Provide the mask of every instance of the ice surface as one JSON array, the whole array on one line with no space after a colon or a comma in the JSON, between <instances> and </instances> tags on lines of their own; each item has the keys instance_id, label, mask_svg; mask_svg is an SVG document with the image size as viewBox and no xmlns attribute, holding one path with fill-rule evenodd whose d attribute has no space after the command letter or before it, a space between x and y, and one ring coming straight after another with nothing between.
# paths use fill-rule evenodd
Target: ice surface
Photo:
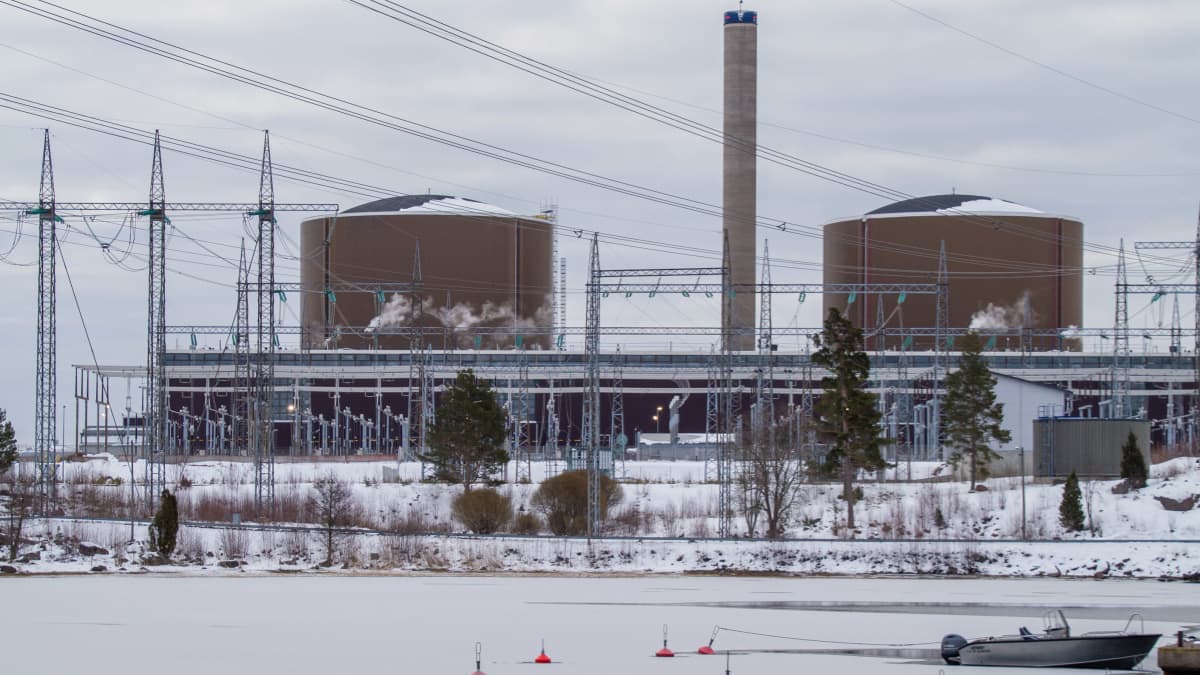
<instances>
[{"instance_id":1,"label":"ice surface","mask_svg":"<svg viewBox=\"0 0 1200 675\"><path fill-rule=\"evenodd\" d=\"M1127 612L1143 611L1147 630L1169 633L1178 627L1178 614L1200 605L1200 585L1139 581L727 578L701 577L577 577L449 575L393 577L247 576L240 578L205 578L152 574L136 576L8 578L0 581L6 611L0 613L0 633L6 648L5 673L81 672L93 675L171 672L179 675L223 673L286 673L290 675L461 674L474 671L474 642L483 643L483 671L489 675L547 671L561 675L722 675L726 659L694 655L716 625L779 637L719 632L714 648L734 651L732 674L793 675L800 673L937 673L941 662L856 656L800 654L793 650L829 648L832 644L795 640L912 644L929 651L949 631L971 636L1008 633L1023 623L1038 627L1042 608L1059 606L1109 608L1103 620L1068 617L1076 631L1119 629ZM876 612L869 605L852 612L788 608L787 602L846 603L879 603L880 610L903 611L914 601L950 603L952 608L903 614ZM666 623L676 659L654 659ZM556 665L535 667L531 662L543 640ZM1026 671L988 668L989 675Z\"/></svg>"}]
</instances>

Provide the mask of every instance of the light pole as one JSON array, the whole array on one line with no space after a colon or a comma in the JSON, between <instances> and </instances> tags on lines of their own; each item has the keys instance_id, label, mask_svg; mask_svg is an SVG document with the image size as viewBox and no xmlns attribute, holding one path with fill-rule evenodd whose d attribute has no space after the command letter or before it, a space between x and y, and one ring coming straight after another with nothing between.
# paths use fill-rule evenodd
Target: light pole
<instances>
[{"instance_id":1,"label":"light pole","mask_svg":"<svg viewBox=\"0 0 1200 675\"><path fill-rule=\"evenodd\" d=\"M1021 521L1022 531L1022 540L1027 540L1026 511L1026 498L1024 464L1024 449L1021 445L1019 448L1021 493L1022 515Z\"/></svg>"},{"instance_id":2,"label":"light pole","mask_svg":"<svg viewBox=\"0 0 1200 675\"><path fill-rule=\"evenodd\" d=\"M656 434L659 433L659 424L663 408L664 407L660 405L656 407L656 413L652 417L653 421L655 421L656 427Z\"/></svg>"}]
</instances>

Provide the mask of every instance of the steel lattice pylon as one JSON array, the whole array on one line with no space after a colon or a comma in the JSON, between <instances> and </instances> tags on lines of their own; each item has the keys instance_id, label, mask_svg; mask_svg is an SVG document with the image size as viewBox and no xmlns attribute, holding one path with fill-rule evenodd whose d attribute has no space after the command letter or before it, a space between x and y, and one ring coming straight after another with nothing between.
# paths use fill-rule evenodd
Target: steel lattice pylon
<instances>
[{"instance_id":1,"label":"steel lattice pylon","mask_svg":"<svg viewBox=\"0 0 1200 675\"><path fill-rule=\"evenodd\" d=\"M240 253L236 301L234 343L234 357L236 389L231 412L232 416L232 452L244 455L249 452L251 440L252 384L252 373L249 349L249 275L250 265L243 240Z\"/></svg>"},{"instance_id":2,"label":"steel lattice pylon","mask_svg":"<svg viewBox=\"0 0 1200 675\"><path fill-rule=\"evenodd\" d=\"M38 206L29 213L38 216L39 225L38 288L38 316L35 401L35 455L38 466L37 477L39 483L40 511L47 510L47 500L52 499L55 488L56 376L56 295L55 282L56 260L56 229L57 217L49 131L45 130Z\"/></svg>"},{"instance_id":3,"label":"steel lattice pylon","mask_svg":"<svg viewBox=\"0 0 1200 675\"><path fill-rule=\"evenodd\" d=\"M1111 417L1120 419L1132 415L1129 397L1129 342L1127 278L1123 238L1120 242L1115 293L1114 334L1114 348L1111 375Z\"/></svg>"},{"instance_id":4,"label":"steel lattice pylon","mask_svg":"<svg viewBox=\"0 0 1200 675\"><path fill-rule=\"evenodd\" d=\"M587 531L589 538L599 536L601 532L600 476L599 455L600 378L599 365L600 317L600 274L598 244L598 235L594 234L591 245L586 314L585 350L587 366L586 387L582 403L582 430L581 445L586 456L588 484Z\"/></svg>"},{"instance_id":5,"label":"steel lattice pylon","mask_svg":"<svg viewBox=\"0 0 1200 675\"><path fill-rule=\"evenodd\" d=\"M159 133L156 129L152 163L148 208L143 213L149 217L149 228L147 338L146 360L147 366L147 378L145 411L146 437L144 457L146 464L145 478L146 482L145 496L148 512L154 511L160 491L166 487L166 461L169 418L164 357L166 350L166 321L165 317L166 295L165 253L166 227L169 223L166 213L166 201Z\"/></svg>"},{"instance_id":6,"label":"steel lattice pylon","mask_svg":"<svg viewBox=\"0 0 1200 675\"><path fill-rule=\"evenodd\" d=\"M515 477L518 482L531 482L531 460L529 454L532 441L530 436L531 400L529 388L529 373L527 353L524 349L519 348L518 357L517 379L515 387L511 387L510 412L513 424L513 459L515 463Z\"/></svg>"},{"instance_id":7,"label":"steel lattice pylon","mask_svg":"<svg viewBox=\"0 0 1200 675\"><path fill-rule=\"evenodd\" d=\"M616 359L614 363L611 379L610 416L609 436L613 469L615 473L620 457L621 478L624 474L625 463L624 458L627 446L627 438L625 432L623 398L623 366L619 348Z\"/></svg>"},{"instance_id":8,"label":"steel lattice pylon","mask_svg":"<svg viewBox=\"0 0 1200 675\"><path fill-rule=\"evenodd\" d=\"M274 236L275 226L273 175L268 132L264 132L264 140L260 180L258 209L250 214L258 217L256 298L257 302L256 333L257 338L254 379L253 447L255 471L255 507L258 517L272 514L274 507L274 418L275 414L274 387L274 367L276 340L275 329L275 289Z\"/></svg>"}]
</instances>

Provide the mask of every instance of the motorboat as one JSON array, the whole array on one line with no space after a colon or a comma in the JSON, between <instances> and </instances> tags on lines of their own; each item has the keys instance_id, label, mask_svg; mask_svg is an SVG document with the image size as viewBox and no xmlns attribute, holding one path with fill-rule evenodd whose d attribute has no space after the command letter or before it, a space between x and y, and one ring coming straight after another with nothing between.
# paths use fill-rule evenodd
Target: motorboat
<instances>
[{"instance_id":1,"label":"motorboat","mask_svg":"<svg viewBox=\"0 0 1200 675\"><path fill-rule=\"evenodd\" d=\"M1052 610L1043 616L1044 628L1041 633L1035 633L1022 626L1017 634L968 640L957 634L946 635L941 641L941 656L948 664L982 666L1102 668L1107 669L1133 669L1145 658L1162 635L1145 633L1140 615L1132 614L1122 631L1090 632L1073 636L1062 610ZM1139 622L1140 632L1132 632L1135 620Z\"/></svg>"}]
</instances>

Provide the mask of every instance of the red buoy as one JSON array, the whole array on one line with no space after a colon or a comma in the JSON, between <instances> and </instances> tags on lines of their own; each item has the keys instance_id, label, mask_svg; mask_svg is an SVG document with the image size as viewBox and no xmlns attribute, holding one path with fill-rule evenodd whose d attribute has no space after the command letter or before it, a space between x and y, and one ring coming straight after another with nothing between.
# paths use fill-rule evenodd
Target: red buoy
<instances>
[{"instance_id":1,"label":"red buoy","mask_svg":"<svg viewBox=\"0 0 1200 675\"><path fill-rule=\"evenodd\" d=\"M719 630L719 626L715 626L709 641L707 645L702 646L697 650L698 654L705 655L715 655L716 653L712 646L717 636Z\"/></svg>"},{"instance_id":2,"label":"red buoy","mask_svg":"<svg viewBox=\"0 0 1200 675\"><path fill-rule=\"evenodd\" d=\"M674 657L675 655L673 651L668 648L667 643L667 625L664 623L663 630L663 647L655 653L655 657Z\"/></svg>"},{"instance_id":3,"label":"red buoy","mask_svg":"<svg viewBox=\"0 0 1200 675\"><path fill-rule=\"evenodd\" d=\"M550 657L546 654L543 640L540 653L534 660L534 664L549 664L552 662Z\"/></svg>"}]
</instances>

